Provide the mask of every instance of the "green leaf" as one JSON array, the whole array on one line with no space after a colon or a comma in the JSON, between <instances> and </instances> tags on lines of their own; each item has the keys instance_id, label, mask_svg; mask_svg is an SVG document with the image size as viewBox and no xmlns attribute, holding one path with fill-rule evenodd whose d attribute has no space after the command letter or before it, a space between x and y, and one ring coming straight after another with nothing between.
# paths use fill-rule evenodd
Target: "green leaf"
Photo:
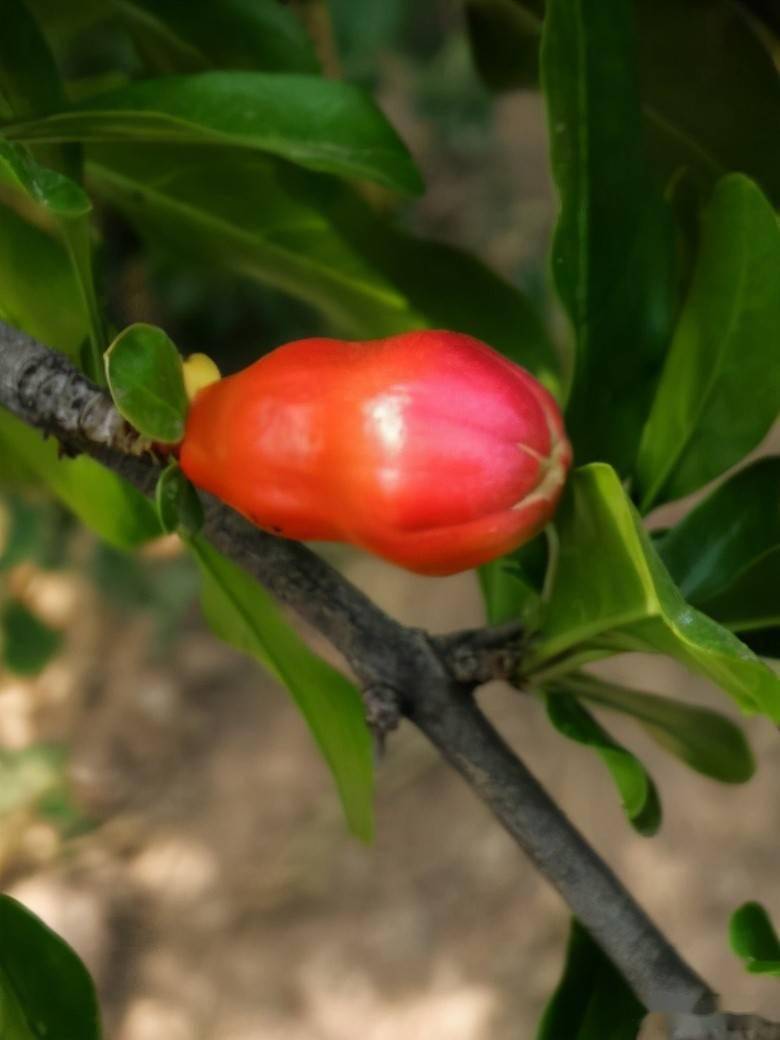
<instances>
[{"instance_id":1,"label":"green leaf","mask_svg":"<svg viewBox=\"0 0 780 1040\"><path fill-rule=\"evenodd\" d=\"M631 717L639 721L647 733L669 752L700 773L725 783L743 783L751 778L756 767L753 756L742 730L726 717L714 711L680 702L674 699L619 686L590 675L576 674L563 677L553 686L595 704Z\"/></svg>"},{"instance_id":2,"label":"green leaf","mask_svg":"<svg viewBox=\"0 0 780 1040\"><path fill-rule=\"evenodd\" d=\"M0 609L0 640L2 644L2 662L8 670L18 675L31 676L38 674L57 653L62 643L62 635L44 623L21 602L14 599L7 599Z\"/></svg>"},{"instance_id":3,"label":"green leaf","mask_svg":"<svg viewBox=\"0 0 780 1040\"><path fill-rule=\"evenodd\" d=\"M758 180L775 203L780 202L780 155L777 148L766 148L766 142L780 137L780 81L770 53L751 19L746 17L737 4L722 0L680 4L678 0L642 0L638 3L640 63L650 150L660 171L667 176L682 168L692 171L707 190L718 177L730 170L740 171Z\"/></svg>"},{"instance_id":4,"label":"green leaf","mask_svg":"<svg viewBox=\"0 0 780 1040\"><path fill-rule=\"evenodd\" d=\"M536 86L539 74L539 48L543 20L515 0L467 0L465 11L470 46L476 69L483 83L491 90L500 91Z\"/></svg>"},{"instance_id":5,"label":"green leaf","mask_svg":"<svg viewBox=\"0 0 780 1040\"><path fill-rule=\"evenodd\" d=\"M661 805L655 785L640 760L610 736L589 712L580 705L576 697L564 692L551 692L545 697L548 716L555 728L570 740L592 747L604 761L620 794L622 806L630 823L642 835L651 836L657 832L661 823Z\"/></svg>"},{"instance_id":6,"label":"green leaf","mask_svg":"<svg viewBox=\"0 0 780 1040\"><path fill-rule=\"evenodd\" d=\"M36 339L65 353L74 360L79 359L80 349L87 335L87 327L83 310L73 306L73 300L78 299L79 289L73 268L61 243L47 233L22 219L15 211L0 204L0 318L17 327L23 328ZM41 285L46 285L46 292L41 292Z\"/></svg>"},{"instance_id":7,"label":"green leaf","mask_svg":"<svg viewBox=\"0 0 780 1040\"><path fill-rule=\"evenodd\" d=\"M81 187L64 175L39 165L22 149L0 140L0 183L4 183L33 202L47 219L63 243L74 274L82 308L88 324L92 348L90 377L102 384L102 368L99 363L104 337L102 318L94 287L90 222L91 204L88 197Z\"/></svg>"},{"instance_id":8,"label":"green leaf","mask_svg":"<svg viewBox=\"0 0 780 1040\"><path fill-rule=\"evenodd\" d=\"M745 712L761 712L780 722L780 679L730 632L686 603L655 550L614 470L603 464L592 464L574 472L556 519L560 543L556 578L537 645L530 651L527 668L541 671L559 656L576 648L597 647L611 651L651 651L669 654L692 670L706 676L729 693Z\"/></svg>"},{"instance_id":9,"label":"green leaf","mask_svg":"<svg viewBox=\"0 0 780 1040\"><path fill-rule=\"evenodd\" d=\"M538 316L525 297L475 259L449 246L419 240L391 228L342 183L270 159L233 150L228 152L182 147L135 148L116 146L89 149L88 170L98 190L149 237L162 238L188 257L198 257L211 268L215 263L304 300L321 310L341 333L367 339L427 326L457 329L485 340L554 386L558 366Z\"/></svg>"},{"instance_id":10,"label":"green leaf","mask_svg":"<svg viewBox=\"0 0 780 1040\"><path fill-rule=\"evenodd\" d=\"M101 1034L98 1005L94 986L84 966L74 951L38 918L10 896L0 894L0 1033L8 1040L100 1040Z\"/></svg>"},{"instance_id":11,"label":"green leaf","mask_svg":"<svg viewBox=\"0 0 780 1040\"><path fill-rule=\"evenodd\" d=\"M730 921L730 941L733 951L744 960L746 968L750 973L780 975L780 940L766 911L758 902L748 902L735 911Z\"/></svg>"},{"instance_id":12,"label":"green leaf","mask_svg":"<svg viewBox=\"0 0 780 1040\"><path fill-rule=\"evenodd\" d=\"M660 540L657 547L662 559L688 601L739 633L780 627L780 456L761 458L722 483Z\"/></svg>"},{"instance_id":13,"label":"green leaf","mask_svg":"<svg viewBox=\"0 0 780 1040\"><path fill-rule=\"evenodd\" d=\"M30 116L59 107L64 103L64 97L59 72L48 44L35 19L23 0L3 0L3 17L0 38L0 92L16 117Z\"/></svg>"},{"instance_id":14,"label":"green leaf","mask_svg":"<svg viewBox=\"0 0 780 1040\"><path fill-rule=\"evenodd\" d=\"M419 194L424 187L405 145L365 91L343 82L296 74L231 71L215 71L192 75L143 80L92 98L72 109L4 128L8 137L18 140L44 141L204 143L214 145L232 145L277 155L306 167L353 178L365 178L406 194Z\"/></svg>"},{"instance_id":15,"label":"green leaf","mask_svg":"<svg viewBox=\"0 0 780 1040\"><path fill-rule=\"evenodd\" d=\"M174 444L180 442L184 434L188 403L184 382L181 356L173 343L162 329L143 323L137 323L123 330L114 340L105 355L105 364L109 388L117 410L136 429L151 440Z\"/></svg>"},{"instance_id":16,"label":"green leaf","mask_svg":"<svg viewBox=\"0 0 780 1040\"><path fill-rule=\"evenodd\" d=\"M152 59L158 71L174 72L195 71L212 67L308 73L317 73L318 66L311 44L302 24L292 11L280 5L277 0L220 0L218 5L209 0L191 0L184 6L180 0L115 0L114 7L147 57Z\"/></svg>"},{"instance_id":17,"label":"green leaf","mask_svg":"<svg viewBox=\"0 0 780 1040\"><path fill-rule=\"evenodd\" d=\"M198 493L184 475L177 462L173 460L163 471L158 479L155 494L156 507L162 530L168 534L181 532L183 536L194 537L201 530L204 520L203 508Z\"/></svg>"},{"instance_id":18,"label":"green leaf","mask_svg":"<svg viewBox=\"0 0 780 1040\"><path fill-rule=\"evenodd\" d=\"M702 227L700 248L691 288L673 340L653 406L642 436L637 465L643 512L660 502L684 496L725 471L756 446L780 414L780 367L777 363L776 335L780 322L780 228L773 210L755 185L742 175L730 175L718 183Z\"/></svg>"},{"instance_id":19,"label":"green leaf","mask_svg":"<svg viewBox=\"0 0 780 1040\"><path fill-rule=\"evenodd\" d=\"M59 458L56 445L5 412L0 410L0 457L7 454L17 459L38 478L84 523L112 545L121 548L134 548L160 535L160 527L152 503L133 487L96 462L84 456L73 459Z\"/></svg>"},{"instance_id":20,"label":"green leaf","mask_svg":"<svg viewBox=\"0 0 780 1040\"><path fill-rule=\"evenodd\" d=\"M189 543L200 566L203 579L202 602L205 618L216 634L231 645L257 659L286 686L302 713L333 774L350 828L360 838L369 842L373 835L373 772L371 739L364 719L362 704L356 689L337 671L310 651L284 619L269 594L253 579L219 554L204 540L196 538Z\"/></svg>"},{"instance_id":21,"label":"green leaf","mask_svg":"<svg viewBox=\"0 0 780 1040\"><path fill-rule=\"evenodd\" d=\"M624 474L630 470L661 366L673 315L675 268L671 217L649 176L644 146L634 41L633 0L548 0L541 54L542 81L547 103L552 169L562 204L553 244L553 272L557 289L572 322L577 343L574 378L567 411L567 426L578 461L606 460Z\"/></svg>"},{"instance_id":22,"label":"green leaf","mask_svg":"<svg viewBox=\"0 0 780 1040\"><path fill-rule=\"evenodd\" d=\"M515 620L522 622L527 631L533 631L538 627L541 610L541 593L548 563L547 542L543 532L529 543L512 553L481 566L477 571L489 625L496 625Z\"/></svg>"},{"instance_id":23,"label":"green leaf","mask_svg":"<svg viewBox=\"0 0 780 1040\"><path fill-rule=\"evenodd\" d=\"M45 526L42 511L17 495L5 495L0 502L0 574L37 555L45 542Z\"/></svg>"},{"instance_id":24,"label":"green leaf","mask_svg":"<svg viewBox=\"0 0 780 1040\"><path fill-rule=\"evenodd\" d=\"M536 1040L636 1040L645 1011L625 981L602 951L575 918L572 922L563 975L545 1010L536 1034Z\"/></svg>"}]
</instances>

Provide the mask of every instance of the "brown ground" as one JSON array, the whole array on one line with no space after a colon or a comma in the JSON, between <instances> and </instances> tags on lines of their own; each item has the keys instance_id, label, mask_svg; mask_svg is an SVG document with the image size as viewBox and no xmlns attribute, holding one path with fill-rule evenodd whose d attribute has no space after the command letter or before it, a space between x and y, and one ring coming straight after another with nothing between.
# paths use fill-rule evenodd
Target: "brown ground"
<instances>
[{"instance_id":1,"label":"brown ground","mask_svg":"<svg viewBox=\"0 0 780 1040\"><path fill-rule=\"evenodd\" d=\"M378 839L370 849L348 837L328 777L299 718L284 695L250 663L215 641L194 617L161 662L150 650L149 620L118 621L85 582L72 576L45 575L30 590L52 620L67 621L68 647L35 684L9 680L0 686L0 739L5 747L64 736L74 744L72 770L82 801L103 824L62 847L50 825L19 814L4 825L0 861L7 888L44 917L84 955L99 984L109 1036L117 1040L504 1040L532 1037L535 1020L559 969L566 926L565 909L460 782L407 725L393 741L379 773ZM730 789L697 776L658 750L630 726L613 725L644 756L659 782L667 813L661 836L647 841L629 831L599 760L551 731L537 705L499 686L484 692L484 704L531 766L702 973L725 993L730 1007L780 1015L780 990L774 981L747 977L726 947L727 916L742 901L759 896L779 916L777 835L780 812L774 793L780 771L780 741L767 723L748 724L761 767L752 785ZM473 579L420 580L365 558L353 559L349 573L404 620L442 630L481 621ZM727 706L723 698L662 661L626 656L614 669L624 680Z\"/></svg>"}]
</instances>

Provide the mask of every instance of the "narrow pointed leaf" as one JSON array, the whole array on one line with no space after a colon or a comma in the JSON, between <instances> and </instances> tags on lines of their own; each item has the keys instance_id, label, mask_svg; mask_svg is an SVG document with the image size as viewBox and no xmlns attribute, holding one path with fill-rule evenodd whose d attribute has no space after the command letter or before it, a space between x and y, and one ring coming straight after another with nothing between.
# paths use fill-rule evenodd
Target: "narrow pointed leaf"
<instances>
[{"instance_id":1,"label":"narrow pointed leaf","mask_svg":"<svg viewBox=\"0 0 780 1040\"><path fill-rule=\"evenodd\" d=\"M780 323L780 227L771 206L752 182L742 175L730 175L718 183L702 226L700 247L693 280L664 368L662 378L642 437L637 466L643 512L659 502L682 497L724 472L757 445L780 414L780 366L777 362L776 333Z\"/></svg>"},{"instance_id":2,"label":"narrow pointed leaf","mask_svg":"<svg viewBox=\"0 0 780 1040\"><path fill-rule=\"evenodd\" d=\"M757 630L780 629L780 456L760 458L721 484L659 541L658 548L661 557L687 600L730 628L744 635Z\"/></svg>"},{"instance_id":3,"label":"narrow pointed leaf","mask_svg":"<svg viewBox=\"0 0 780 1040\"><path fill-rule=\"evenodd\" d=\"M6 135L15 140L42 141L197 143L225 146L230 145L275 154L306 167L347 177L369 179L405 194L421 193L423 184L405 145L365 91L347 83L305 75L235 71L211 71L193 75L143 80L89 99L81 105L42 118L6 126Z\"/></svg>"},{"instance_id":4,"label":"narrow pointed leaf","mask_svg":"<svg viewBox=\"0 0 780 1040\"><path fill-rule=\"evenodd\" d=\"M743 783L750 779L755 769L754 758L742 730L729 719L717 712L658 695L618 686L591 675L578 674L562 677L554 686L594 704L634 718L661 746L700 773L725 783Z\"/></svg>"},{"instance_id":5,"label":"narrow pointed leaf","mask_svg":"<svg viewBox=\"0 0 780 1040\"><path fill-rule=\"evenodd\" d=\"M203 579L202 604L206 619L217 635L236 648L256 658L286 686L302 713L333 774L350 828L358 836L367 841L373 836L373 779L372 748L358 691L340 673L310 651L283 618L269 594L249 576L223 557L206 542L196 537L189 543L200 566Z\"/></svg>"},{"instance_id":6,"label":"narrow pointed leaf","mask_svg":"<svg viewBox=\"0 0 780 1040\"><path fill-rule=\"evenodd\" d=\"M603 464L592 464L574 473L556 519L560 542L557 575L537 646L531 650L526 667L534 670L572 648L597 646L614 651L650 651L665 653L716 683L747 712L761 712L780 722L780 679L729 631L685 602L654 548L614 470Z\"/></svg>"},{"instance_id":7,"label":"narrow pointed leaf","mask_svg":"<svg viewBox=\"0 0 780 1040\"><path fill-rule=\"evenodd\" d=\"M563 975L545 1010L534 1040L636 1040L646 1012L626 982L602 951L575 918L572 922Z\"/></svg>"},{"instance_id":8,"label":"narrow pointed leaf","mask_svg":"<svg viewBox=\"0 0 780 1040\"><path fill-rule=\"evenodd\" d=\"M650 178L645 154L636 61L633 0L548 0L541 54L542 83L546 98L553 174L562 204L553 244L553 273L558 292L572 322L576 343L574 380L567 410L567 425L578 461L606 460L624 474L630 471L668 340L673 313L675 266L670 213Z\"/></svg>"},{"instance_id":9,"label":"narrow pointed leaf","mask_svg":"<svg viewBox=\"0 0 780 1040\"><path fill-rule=\"evenodd\" d=\"M7 895L0 895L0 1020L3 1036L11 1040L42 1040L50 1037L65 1040L100 1040L101 1032L99 1011L94 985L86 969L74 951L58 936L20 903Z\"/></svg>"}]
</instances>

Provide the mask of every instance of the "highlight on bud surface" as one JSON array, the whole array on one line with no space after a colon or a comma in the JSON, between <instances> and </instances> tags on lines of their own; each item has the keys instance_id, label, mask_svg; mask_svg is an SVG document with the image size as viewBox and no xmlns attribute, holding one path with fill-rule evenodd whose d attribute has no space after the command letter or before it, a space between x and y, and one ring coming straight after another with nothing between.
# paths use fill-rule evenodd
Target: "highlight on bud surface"
<instances>
[{"instance_id":1,"label":"highlight on bud surface","mask_svg":"<svg viewBox=\"0 0 780 1040\"><path fill-rule=\"evenodd\" d=\"M365 343L322 338L297 341L276 349L246 369L203 388L190 408L180 454L181 468L196 485L211 492L265 530L288 538L339 541L359 546L414 572L442 576L471 568L515 549L541 531L555 511L571 461L570 447L555 399L527 372L472 336L425 329Z\"/></svg>"}]
</instances>

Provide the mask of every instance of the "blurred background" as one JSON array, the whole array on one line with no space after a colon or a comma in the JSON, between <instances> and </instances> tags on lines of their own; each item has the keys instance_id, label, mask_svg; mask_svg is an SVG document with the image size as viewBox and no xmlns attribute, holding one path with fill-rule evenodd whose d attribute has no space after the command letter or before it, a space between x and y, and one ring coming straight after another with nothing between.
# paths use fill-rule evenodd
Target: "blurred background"
<instances>
[{"instance_id":1,"label":"blurred background","mask_svg":"<svg viewBox=\"0 0 780 1040\"><path fill-rule=\"evenodd\" d=\"M100 544L59 510L20 493L4 495L0 508L0 570L15 598L30 610L16 622L25 633L38 623L32 656L6 654L0 687L0 882L75 946L97 979L109 1036L119 1040L423 1040L506 1040L529 1037L562 963L568 920L565 908L471 795L410 727L401 727L378 770L377 840L367 848L348 835L333 787L304 724L280 687L208 633L198 614L196 575L173 539L156 543L136 560ZM408 229L474 252L534 298L556 323L545 288L546 257L555 213L541 100L534 92L488 95L473 70L458 3L405 0L332 0L338 54L347 76L372 88L426 175L429 192L403 216ZM780 745L768 721L746 725L759 763L758 775L747 788L719 786L664 755L630 723L609 723L644 759L659 784L667 815L660 835L649 841L630 831L602 764L585 749L561 740L532 699L496 684L482 693L483 704L536 773L690 960L723 994L729 1008L780 1017L780 987L747 975L727 948L727 920L734 907L758 894L778 919ZM212 352L231 371L284 341L327 331L317 313L289 297L213 270L158 242L151 248L114 212L106 217L102 260L116 326L140 320L162 324L184 352ZM326 549L346 574L398 619L438 631L484 623L476 578L421 579L346 549ZM665 660L628 655L602 667L619 681L730 710L726 698ZM93 38L88 53L71 56L96 76L133 63L112 37L111 50Z\"/></svg>"}]
</instances>

